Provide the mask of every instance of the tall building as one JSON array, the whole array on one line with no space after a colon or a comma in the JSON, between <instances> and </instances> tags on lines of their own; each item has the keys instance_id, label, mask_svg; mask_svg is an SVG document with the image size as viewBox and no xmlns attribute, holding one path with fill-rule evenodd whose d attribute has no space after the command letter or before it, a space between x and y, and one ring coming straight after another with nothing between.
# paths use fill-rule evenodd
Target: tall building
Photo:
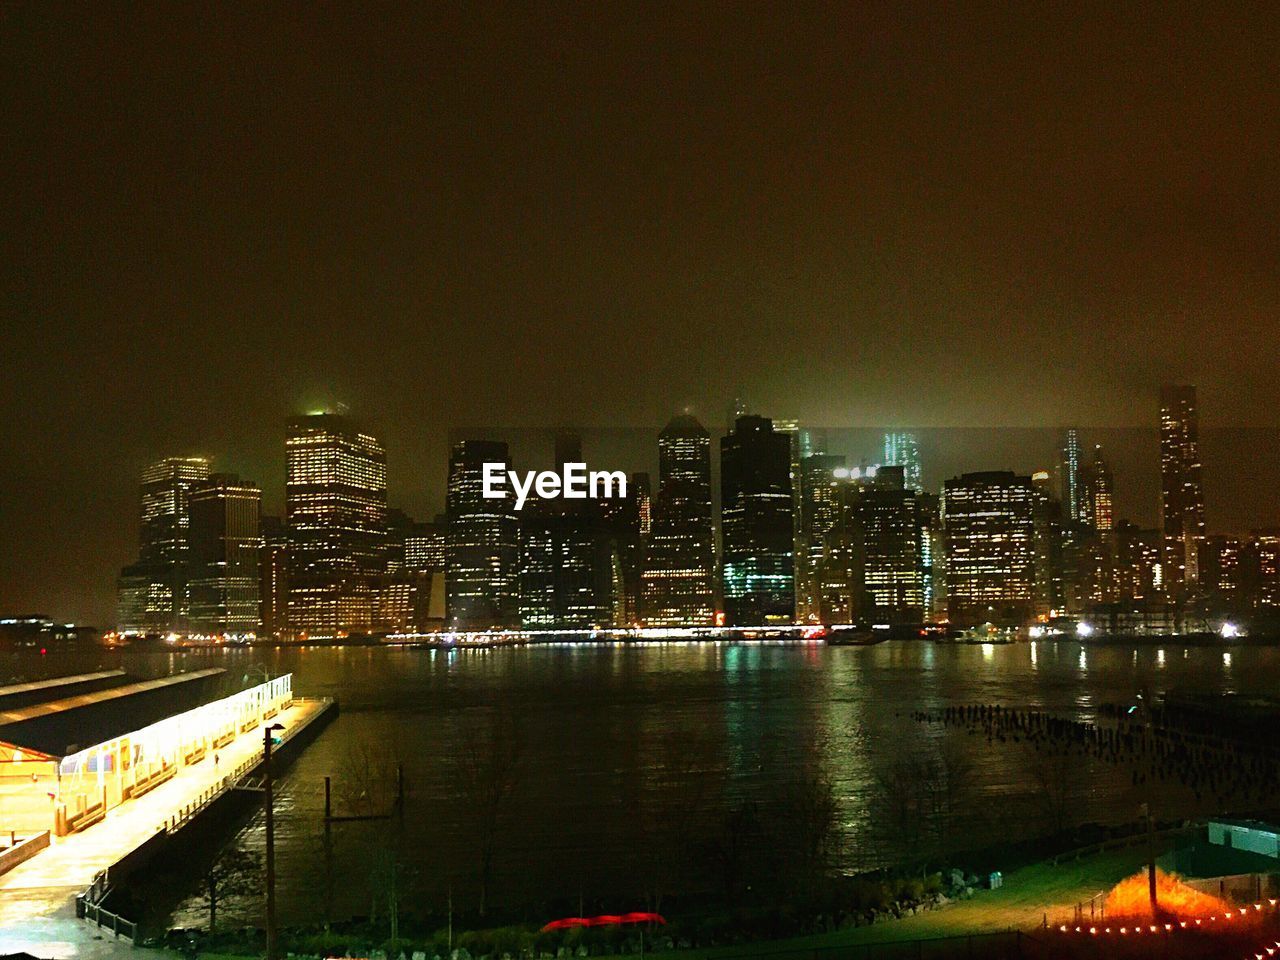
<instances>
[{"instance_id":1,"label":"tall building","mask_svg":"<svg viewBox=\"0 0 1280 960\"><path fill-rule=\"evenodd\" d=\"M657 495L652 505L652 521L642 583L642 612L645 624L652 626L707 626L715 622L715 545L712 508L710 438L705 428L691 415L673 417L659 435L659 475Z\"/></svg>"},{"instance_id":2,"label":"tall building","mask_svg":"<svg viewBox=\"0 0 1280 960\"><path fill-rule=\"evenodd\" d=\"M918 490L905 487L905 469L901 466L878 468L871 482L864 483L857 499L857 511L863 539L863 584L868 608L865 614L876 620L894 623L919 623L925 619L926 604L924 524Z\"/></svg>"},{"instance_id":3,"label":"tall building","mask_svg":"<svg viewBox=\"0 0 1280 960\"><path fill-rule=\"evenodd\" d=\"M1163 579L1169 592L1179 597L1184 596L1186 586L1198 581L1197 561L1199 546L1205 535L1203 495L1201 483L1201 465L1198 447L1198 412L1195 386L1164 385L1160 395L1161 473L1162 481L1162 524L1164 539L1164 560Z\"/></svg>"},{"instance_id":4,"label":"tall building","mask_svg":"<svg viewBox=\"0 0 1280 960\"><path fill-rule=\"evenodd\" d=\"M191 563L189 631L193 633L212 636L249 638L257 635L261 619L259 562L262 549L260 531L261 492L257 485L231 474L214 474L206 481L192 487L189 495Z\"/></svg>"},{"instance_id":5,"label":"tall building","mask_svg":"<svg viewBox=\"0 0 1280 960\"><path fill-rule=\"evenodd\" d=\"M1071 522L1080 520L1082 494L1081 487L1081 475L1082 457L1078 429L1070 428L1065 431L1062 449L1062 460L1060 470L1061 492L1061 502L1066 512L1066 519Z\"/></svg>"},{"instance_id":6,"label":"tall building","mask_svg":"<svg viewBox=\"0 0 1280 960\"><path fill-rule=\"evenodd\" d=\"M1054 497L1050 488L1051 476L1048 471L1038 471L1031 476L1034 493L1035 609L1037 616L1047 616L1063 609L1062 558L1062 503Z\"/></svg>"},{"instance_id":7,"label":"tall building","mask_svg":"<svg viewBox=\"0 0 1280 960\"><path fill-rule=\"evenodd\" d=\"M651 525L650 478L647 472L636 472L629 477L626 497L600 499L599 506L601 517L613 540L621 569L622 581L621 607L619 622L624 625L635 625L641 622L641 601L644 560Z\"/></svg>"},{"instance_id":8,"label":"tall building","mask_svg":"<svg viewBox=\"0 0 1280 960\"><path fill-rule=\"evenodd\" d=\"M945 482L942 509L947 557L947 586L949 618L954 625L970 625L986 622L1020 624L1029 619L1034 611L1036 589L1035 510L1036 495L1031 478L1008 472L966 473Z\"/></svg>"},{"instance_id":9,"label":"tall building","mask_svg":"<svg viewBox=\"0 0 1280 960\"><path fill-rule=\"evenodd\" d=\"M615 527L606 521L606 509L619 508L613 519L638 537L639 509L629 492L628 497L600 502L592 499L532 498L520 514L519 610L523 627L585 630L612 626L622 621L625 604L625 590ZM560 431L555 438L555 459L559 470L569 463L584 463L580 436ZM621 523L622 508L629 505L637 508L624 510L630 521L634 512L634 523Z\"/></svg>"},{"instance_id":10,"label":"tall building","mask_svg":"<svg viewBox=\"0 0 1280 960\"><path fill-rule=\"evenodd\" d=\"M287 576L288 538L287 528L282 518L275 516L262 516L260 520L259 589L261 619L258 632L259 636L278 639L288 635L288 599Z\"/></svg>"},{"instance_id":11,"label":"tall building","mask_svg":"<svg viewBox=\"0 0 1280 960\"><path fill-rule=\"evenodd\" d=\"M1100 533L1109 533L1114 527L1113 497L1114 483L1112 472L1103 458L1101 445L1096 445L1092 461L1084 469L1080 485L1079 509L1077 519Z\"/></svg>"},{"instance_id":12,"label":"tall building","mask_svg":"<svg viewBox=\"0 0 1280 960\"><path fill-rule=\"evenodd\" d=\"M386 569L387 531L387 480L385 452L380 442L342 415L324 413L295 418L289 422L286 446L286 516L289 533L288 561L289 619L291 630L312 637L335 637L378 630L379 588Z\"/></svg>"},{"instance_id":13,"label":"tall building","mask_svg":"<svg viewBox=\"0 0 1280 960\"><path fill-rule=\"evenodd\" d=\"M901 466L903 469L905 489L920 492L923 488L921 463L917 438L913 432L887 432L883 439L883 463L887 466Z\"/></svg>"},{"instance_id":14,"label":"tall building","mask_svg":"<svg viewBox=\"0 0 1280 960\"><path fill-rule=\"evenodd\" d=\"M826 535L836 524L839 514L839 484L835 471L845 467L845 456L817 452L803 458L799 473L801 497L801 510L797 523L799 531L795 565L797 620L813 623L822 621L822 568Z\"/></svg>"},{"instance_id":15,"label":"tall building","mask_svg":"<svg viewBox=\"0 0 1280 960\"><path fill-rule=\"evenodd\" d=\"M187 631L189 613L190 533L189 495L192 488L210 477L210 462L203 458L166 458L150 465L142 472L140 490L140 527L138 560L122 570L118 583L118 628L121 632L143 634Z\"/></svg>"},{"instance_id":16,"label":"tall building","mask_svg":"<svg viewBox=\"0 0 1280 960\"><path fill-rule=\"evenodd\" d=\"M469 438L451 446L446 502L447 530L445 562L446 619L450 629L475 630L518 627L520 620L518 597L519 529L512 497L486 498L482 495L484 463L499 463L509 470L508 446L505 442Z\"/></svg>"},{"instance_id":17,"label":"tall building","mask_svg":"<svg viewBox=\"0 0 1280 960\"><path fill-rule=\"evenodd\" d=\"M795 622L793 495L791 482L792 439L789 434L775 431L769 418L745 415L737 420L733 432L721 439L721 505L723 556L723 578L726 624L745 626Z\"/></svg>"}]
</instances>

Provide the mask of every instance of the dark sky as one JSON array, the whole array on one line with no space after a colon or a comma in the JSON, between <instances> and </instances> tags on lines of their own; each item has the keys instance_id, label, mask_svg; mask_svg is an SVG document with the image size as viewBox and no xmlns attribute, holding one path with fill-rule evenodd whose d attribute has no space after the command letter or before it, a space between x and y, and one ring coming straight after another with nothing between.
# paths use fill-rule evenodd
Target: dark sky
<instances>
[{"instance_id":1,"label":"dark sky","mask_svg":"<svg viewBox=\"0 0 1280 960\"><path fill-rule=\"evenodd\" d=\"M0 8L0 310L0 402L0 608L108 621L116 569L135 549L135 474L147 459L199 452L260 481L279 506L284 417L322 403L344 402L388 443L393 500L424 516L438 510L447 430L469 424L575 424L653 429L685 405L716 425L737 391L763 412L834 426L1153 425L1157 384L1167 379L1197 383L1210 426L1278 426L1280 34L1273 6L942 4L741 5L281 4L7 4Z\"/></svg>"}]
</instances>

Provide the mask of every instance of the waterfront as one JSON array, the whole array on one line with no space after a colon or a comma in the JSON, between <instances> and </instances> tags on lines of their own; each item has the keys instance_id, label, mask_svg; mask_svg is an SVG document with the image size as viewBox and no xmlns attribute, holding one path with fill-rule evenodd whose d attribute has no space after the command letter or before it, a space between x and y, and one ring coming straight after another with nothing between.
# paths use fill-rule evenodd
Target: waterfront
<instances>
[{"instance_id":1,"label":"waterfront","mask_svg":"<svg viewBox=\"0 0 1280 960\"><path fill-rule=\"evenodd\" d=\"M454 652L347 647L166 652L135 649L76 657L10 658L8 673L26 678L114 665L149 675L222 664L236 678L292 670L296 692L340 699L342 714L283 776L278 821L283 920L294 922L369 912L372 878L393 837L405 899L441 908L451 887L460 901L474 900L476 824L455 784L475 730L518 736L521 748L510 808L498 827L492 897L498 904L603 897L616 909L638 903L646 894L648 856L671 811L683 808L701 821L687 827L695 835L713 831L719 815L744 799L760 799L794 780L807 763L820 765L834 783L847 836L846 867L864 869L902 858L904 846L885 814L885 785L895 765L907 758L933 758L957 743L971 766L972 797L950 833L966 845L1032 835L1044 829L1036 772L1020 747L919 724L910 714L964 703L997 703L1089 720L1102 703L1128 701L1139 688L1270 693L1280 676L1280 649L1269 647L1090 647L1061 642L982 647L899 642L864 648L829 648L816 645L682 645L635 647L524 647ZM1070 772L1071 805L1077 820L1132 821L1137 801L1126 770L1088 761ZM323 776L333 776L336 812L383 811L391 794L370 769L403 762L408 792L403 827L381 820L334 824L330 872L324 878ZM1188 799L1170 791L1163 818L1193 813ZM689 770L716 789L710 798L691 790ZM261 845L260 823L253 822L240 839L247 846ZM197 926L200 908L192 903L175 921ZM699 878L679 877L672 888Z\"/></svg>"}]
</instances>

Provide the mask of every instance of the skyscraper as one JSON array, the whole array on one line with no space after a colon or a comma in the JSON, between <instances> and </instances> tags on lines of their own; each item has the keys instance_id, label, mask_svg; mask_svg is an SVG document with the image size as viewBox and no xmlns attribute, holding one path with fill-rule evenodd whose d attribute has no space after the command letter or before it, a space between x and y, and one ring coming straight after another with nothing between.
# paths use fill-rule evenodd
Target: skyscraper
<instances>
[{"instance_id":1,"label":"skyscraper","mask_svg":"<svg viewBox=\"0 0 1280 960\"><path fill-rule=\"evenodd\" d=\"M288 599L287 576L288 536L286 526L282 518L275 516L261 516L260 520L259 591L261 621L259 628L259 636L270 638L281 638L288 633Z\"/></svg>"},{"instance_id":2,"label":"skyscraper","mask_svg":"<svg viewBox=\"0 0 1280 960\"><path fill-rule=\"evenodd\" d=\"M519 529L512 497L486 498L482 495L484 463L501 463L504 471L509 468L508 446L504 442L471 438L455 443L451 449L446 502L447 524L445 564L446 620L451 629L474 630L517 627L520 621L518 599Z\"/></svg>"},{"instance_id":3,"label":"skyscraper","mask_svg":"<svg viewBox=\"0 0 1280 960\"><path fill-rule=\"evenodd\" d=\"M905 472L902 466L879 468L872 481L864 484L857 499L857 512L863 538L864 552L863 584L871 618L892 623L918 623L925 619L924 525L918 490L905 487Z\"/></svg>"},{"instance_id":4,"label":"skyscraper","mask_svg":"<svg viewBox=\"0 0 1280 960\"><path fill-rule=\"evenodd\" d=\"M797 619L803 622L822 622L821 575L826 535L835 525L839 515L839 485L834 472L845 465L845 456L819 453L807 456L802 461L800 471L801 509L798 522L800 533L796 540L800 545L796 555L795 568Z\"/></svg>"},{"instance_id":5,"label":"skyscraper","mask_svg":"<svg viewBox=\"0 0 1280 960\"><path fill-rule=\"evenodd\" d=\"M150 465L142 472L140 492L140 528L138 561L122 570L118 585L118 630L128 633L184 632L189 612L190 546L189 495L192 487L210 477L210 462L202 458L166 458Z\"/></svg>"},{"instance_id":6,"label":"skyscraper","mask_svg":"<svg viewBox=\"0 0 1280 960\"><path fill-rule=\"evenodd\" d=\"M1176 596L1184 595L1186 586L1198 580L1197 559L1199 546L1205 535L1203 495L1201 483L1201 465L1198 447L1198 412L1195 386L1166 385L1161 388L1160 409L1162 500L1162 523L1164 538L1164 554L1162 578L1167 590Z\"/></svg>"},{"instance_id":7,"label":"skyscraper","mask_svg":"<svg viewBox=\"0 0 1280 960\"><path fill-rule=\"evenodd\" d=\"M588 629L612 626L620 620L625 602L622 567L613 527L605 521L606 503L615 507L635 501L628 497L602 503L592 499L532 498L520 514L519 608L522 625L529 628ZM561 432L555 438L556 467L583 462L581 438L576 434ZM638 537L638 509L634 528Z\"/></svg>"},{"instance_id":8,"label":"skyscraper","mask_svg":"<svg viewBox=\"0 0 1280 960\"><path fill-rule=\"evenodd\" d=\"M1070 428L1065 431L1062 448L1062 460L1060 470L1061 492L1061 501L1066 512L1066 517L1070 522L1080 520L1081 498L1080 472L1082 459L1078 429Z\"/></svg>"},{"instance_id":9,"label":"skyscraper","mask_svg":"<svg viewBox=\"0 0 1280 960\"><path fill-rule=\"evenodd\" d=\"M647 626L710 626L715 620L715 549L711 489L710 436L704 427L691 415L673 417L659 435L659 476L657 496L652 505L652 520L642 586L642 615Z\"/></svg>"},{"instance_id":10,"label":"skyscraper","mask_svg":"<svg viewBox=\"0 0 1280 960\"><path fill-rule=\"evenodd\" d=\"M1018 625L1028 619L1034 610L1036 577L1035 536L1035 492L1031 478L1008 472L967 473L945 482L942 508L947 557L947 586L949 618L953 624L970 625L988 621Z\"/></svg>"},{"instance_id":11,"label":"skyscraper","mask_svg":"<svg viewBox=\"0 0 1280 960\"><path fill-rule=\"evenodd\" d=\"M887 432L883 439L883 464L889 466L899 466L903 468L905 489L919 492L923 490L921 462L916 434L907 432Z\"/></svg>"},{"instance_id":12,"label":"skyscraper","mask_svg":"<svg viewBox=\"0 0 1280 960\"><path fill-rule=\"evenodd\" d=\"M289 422L286 446L286 518L289 531L288 574L290 629L314 637L335 637L377 629L378 589L386 566L387 516L386 456L381 443L342 415L324 413L295 418Z\"/></svg>"},{"instance_id":13,"label":"skyscraper","mask_svg":"<svg viewBox=\"0 0 1280 960\"><path fill-rule=\"evenodd\" d=\"M1077 518L1099 533L1106 533L1114 529L1113 500L1113 475L1102 455L1101 445L1096 445L1092 461L1085 468L1080 486L1082 494L1079 504L1079 514Z\"/></svg>"},{"instance_id":14,"label":"skyscraper","mask_svg":"<svg viewBox=\"0 0 1280 960\"><path fill-rule=\"evenodd\" d=\"M204 635L249 637L257 634L261 620L259 566L261 548L260 525L261 492L257 485L230 474L214 474L210 479L192 487L189 497L191 554L190 609L189 627L191 632Z\"/></svg>"},{"instance_id":15,"label":"skyscraper","mask_svg":"<svg viewBox=\"0 0 1280 960\"><path fill-rule=\"evenodd\" d=\"M623 587L620 622L626 626L641 623L641 599L644 558L651 527L650 478L647 472L636 472L629 477L626 497L606 498L598 502L604 524L612 537L621 567Z\"/></svg>"},{"instance_id":16,"label":"skyscraper","mask_svg":"<svg viewBox=\"0 0 1280 960\"><path fill-rule=\"evenodd\" d=\"M733 432L721 439L721 506L723 549L723 575L726 623L733 625L759 625L795 622L793 498L791 482L791 435L775 431L769 418L745 415L737 420Z\"/></svg>"}]
</instances>

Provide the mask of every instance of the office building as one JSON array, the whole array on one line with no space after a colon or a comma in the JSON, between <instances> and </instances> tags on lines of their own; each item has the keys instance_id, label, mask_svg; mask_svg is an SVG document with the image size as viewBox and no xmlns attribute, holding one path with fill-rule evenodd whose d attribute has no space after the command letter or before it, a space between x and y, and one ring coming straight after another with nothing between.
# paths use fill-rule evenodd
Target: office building
<instances>
[{"instance_id":1,"label":"office building","mask_svg":"<svg viewBox=\"0 0 1280 960\"><path fill-rule=\"evenodd\" d=\"M1015 625L1026 622L1034 613L1036 588L1035 525L1035 492L1031 478L1008 472L978 472L952 478L944 484L942 511L947 557L947 586L949 618L954 625L972 625L987 622Z\"/></svg>"},{"instance_id":2,"label":"office building","mask_svg":"<svg viewBox=\"0 0 1280 960\"><path fill-rule=\"evenodd\" d=\"M726 624L740 626L791 623L795 618L793 495L791 482L792 460L792 437L788 434L775 431L769 418L745 415L737 420L733 432L721 439L721 507L723 550L723 582Z\"/></svg>"},{"instance_id":3,"label":"office building","mask_svg":"<svg viewBox=\"0 0 1280 960\"><path fill-rule=\"evenodd\" d=\"M1167 385L1160 390L1160 433L1162 496L1162 525L1164 541L1163 579L1167 591L1178 600L1186 597L1188 587L1198 580L1197 566L1199 545L1205 536L1204 510L1199 449L1198 411L1195 386Z\"/></svg>"},{"instance_id":4,"label":"office building","mask_svg":"<svg viewBox=\"0 0 1280 960\"><path fill-rule=\"evenodd\" d=\"M673 417L659 435L659 474L657 495L652 504L652 521L643 576L641 613L647 626L708 626L715 622L715 543L712 511L710 437L705 428L691 415Z\"/></svg>"},{"instance_id":5,"label":"office building","mask_svg":"<svg viewBox=\"0 0 1280 960\"><path fill-rule=\"evenodd\" d=\"M122 570L118 583L117 626L121 633L149 634L187 631L189 617L190 543L189 495L192 488L210 477L210 462L203 458L166 458L148 466L142 473L140 489L140 527L138 560Z\"/></svg>"},{"instance_id":6,"label":"office building","mask_svg":"<svg viewBox=\"0 0 1280 960\"><path fill-rule=\"evenodd\" d=\"M1065 431L1062 447L1062 460L1060 466L1061 493L1060 498L1065 514L1065 522L1077 521L1081 519L1081 475L1082 457L1079 431L1073 427Z\"/></svg>"},{"instance_id":7,"label":"office building","mask_svg":"<svg viewBox=\"0 0 1280 960\"><path fill-rule=\"evenodd\" d=\"M278 639L285 638L289 634L287 577L288 551L288 535L286 526L282 518L275 516L261 516L259 525L261 545L259 555L259 594L261 618L258 632L259 636Z\"/></svg>"},{"instance_id":8,"label":"office building","mask_svg":"<svg viewBox=\"0 0 1280 960\"><path fill-rule=\"evenodd\" d=\"M897 431L885 433L883 440L883 465L888 466L901 466L903 470L905 489L918 492L923 490L921 462L917 437L914 433Z\"/></svg>"},{"instance_id":9,"label":"office building","mask_svg":"<svg viewBox=\"0 0 1280 960\"><path fill-rule=\"evenodd\" d=\"M500 463L504 471L510 468L507 443L492 440L468 439L455 443L451 449L446 500L447 529L445 559L446 622L452 630L478 630L518 627L520 622L518 595L519 551L519 528L512 497L490 498L483 497L483 471L485 463Z\"/></svg>"},{"instance_id":10,"label":"office building","mask_svg":"<svg viewBox=\"0 0 1280 960\"><path fill-rule=\"evenodd\" d=\"M798 522L800 530L795 572L797 605L797 618L800 622L821 623L822 567L826 533L834 527L838 518L839 488L836 471L845 467L845 456L817 453L804 457L799 471L801 509Z\"/></svg>"},{"instance_id":11,"label":"office building","mask_svg":"<svg viewBox=\"0 0 1280 960\"><path fill-rule=\"evenodd\" d=\"M192 487L189 495L191 580L189 631L194 634L218 637L248 639L256 636L261 622L259 561L262 549L260 531L261 492L257 485L231 474L213 474L210 479Z\"/></svg>"},{"instance_id":12,"label":"office building","mask_svg":"<svg viewBox=\"0 0 1280 960\"><path fill-rule=\"evenodd\" d=\"M292 631L308 637L339 637L378 629L378 592L386 567L387 535L387 482L385 450L377 439L363 431L344 415L321 413L290 420L286 444L286 517L289 533L288 560L289 620Z\"/></svg>"}]
</instances>

